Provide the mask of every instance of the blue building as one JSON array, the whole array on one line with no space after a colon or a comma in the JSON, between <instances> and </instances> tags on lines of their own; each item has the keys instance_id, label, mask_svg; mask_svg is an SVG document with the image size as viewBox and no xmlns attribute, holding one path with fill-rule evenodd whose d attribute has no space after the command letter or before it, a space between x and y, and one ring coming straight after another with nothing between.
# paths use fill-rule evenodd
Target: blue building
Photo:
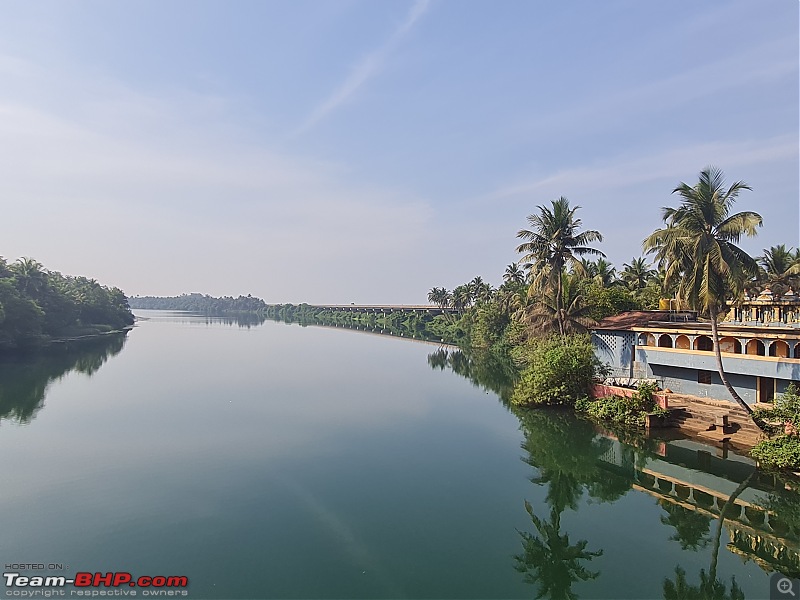
<instances>
[{"instance_id":1,"label":"blue building","mask_svg":"<svg viewBox=\"0 0 800 600\"><path fill-rule=\"evenodd\" d=\"M696 313L689 311L633 311L604 319L592 332L595 353L601 361L609 366L614 377L658 380L662 389L668 389L675 393L719 400L732 401L718 374L710 324L697 319ZM769 289L756 298L748 298L739 306L731 308L725 320L719 324L720 346L724 369L730 382L747 403L770 402L793 382L800 384L800 299L791 291L775 299Z\"/></svg>"}]
</instances>

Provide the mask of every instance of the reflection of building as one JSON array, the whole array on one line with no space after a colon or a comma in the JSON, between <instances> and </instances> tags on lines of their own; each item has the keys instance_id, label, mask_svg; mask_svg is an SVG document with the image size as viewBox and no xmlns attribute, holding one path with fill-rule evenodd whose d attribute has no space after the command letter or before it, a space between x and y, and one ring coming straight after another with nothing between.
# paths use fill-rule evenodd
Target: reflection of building
<instances>
[{"instance_id":1,"label":"reflection of building","mask_svg":"<svg viewBox=\"0 0 800 600\"><path fill-rule=\"evenodd\" d=\"M613 316L602 321L593 332L595 352L602 362L609 364L615 376L659 379L664 387L676 393L725 400L731 399L718 376L710 324L696 320L696 313L668 311L636 311ZM756 299L746 298L740 306L731 308L725 320L719 324L720 344L724 367L730 382L747 403L770 402L777 393L782 393L791 381L800 381L800 299L791 291L777 299L767 290Z\"/></svg>"},{"instance_id":2,"label":"reflection of building","mask_svg":"<svg viewBox=\"0 0 800 600\"><path fill-rule=\"evenodd\" d=\"M711 520L719 519L725 508L725 526L729 535L728 549L746 560L753 560L767 572L777 571L793 577L800 575L800 542L792 532L792 528L779 515L765 508L766 500L783 487L769 473L759 472L752 474L755 466L752 460L733 455L725 460L711 453L708 446L688 440L676 440L664 444L663 455L658 457L644 455L632 447L613 439L598 463L603 469L630 478L633 489L656 498L662 507L675 506L706 516ZM738 486L749 477L747 487L742 490Z\"/></svg>"}]
</instances>

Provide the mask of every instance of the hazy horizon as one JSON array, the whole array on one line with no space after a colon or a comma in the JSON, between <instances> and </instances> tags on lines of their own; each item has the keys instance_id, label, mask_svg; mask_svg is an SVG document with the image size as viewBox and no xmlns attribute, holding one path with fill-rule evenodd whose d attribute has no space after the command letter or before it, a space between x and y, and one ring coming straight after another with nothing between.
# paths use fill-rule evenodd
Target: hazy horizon
<instances>
[{"instance_id":1,"label":"hazy horizon","mask_svg":"<svg viewBox=\"0 0 800 600\"><path fill-rule=\"evenodd\" d=\"M691 184L708 164L722 168L729 184L744 179L754 190L742 193L734 210L756 210L765 220L758 237L741 243L754 256L774 244L800 245L799 3L784 0L645 3L635 1L500 2L443 0L214 2L6 2L0 8L0 184L5 202L0 254L10 261L26 255L61 273L88 276L131 295L255 295L270 303L424 303L431 286L454 287L478 275L497 286L506 265L517 260L515 235L536 207L564 195L577 206L585 228L600 230L606 239L598 246L618 268L641 254L641 239L661 225L660 208L679 203L670 191L681 181Z\"/></svg>"}]
</instances>

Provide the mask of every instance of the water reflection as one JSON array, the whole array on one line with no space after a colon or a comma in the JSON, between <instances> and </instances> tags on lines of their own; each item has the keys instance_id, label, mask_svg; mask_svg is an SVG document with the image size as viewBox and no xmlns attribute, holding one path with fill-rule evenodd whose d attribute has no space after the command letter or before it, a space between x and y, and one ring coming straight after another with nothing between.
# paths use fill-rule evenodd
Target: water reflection
<instances>
[{"instance_id":1,"label":"water reflection","mask_svg":"<svg viewBox=\"0 0 800 600\"><path fill-rule=\"evenodd\" d=\"M568 412L549 409L521 410L512 408L523 434L523 460L537 470L530 482L538 486L546 486L545 507L525 500L523 504L533 526L530 531L520 531L522 552L514 557L514 568L523 574L526 582L537 585L537 598L578 598L572 585L600 578L600 569L592 569L591 561L604 553L590 538L573 541L561 525L564 511L583 511L587 501L613 504L629 493L652 498L661 511L651 528L668 527L668 539L678 544L681 551L706 555L708 567L689 575L680 563L662 585L664 598L744 598L744 591L731 575L718 573L721 550L755 564L767 574L777 572L791 578L800 577L800 481L792 477L759 471L752 460L732 453L725 447L716 447L689 440L672 431L672 439L599 427ZM487 361L484 356L443 348L428 355L429 367L440 370L448 369L472 381L475 385L497 392L505 405L514 380L495 358ZM572 532L574 538L588 537L586 527Z\"/></svg>"},{"instance_id":2,"label":"water reflection","mask_svg":"<svg viewBox=\"0 0 800 600\"><path fill-rule=\"evenodd\" d=\"M697 551L706 547L711 541L710 532L711 518L681 504L672 503L663 498L658 500L658 503L667 514L660 518L661 523L674 528L676 532L668 539L678 542L683 550Z\"/></svg>"},{"instance_id":3,"label":"water reflection","mask_svg":"<svg viewBox=\"0 0 800 600\"><path fill-rule=\"evenodd\" d=\"M94 339L56 344L40 351L24 354L7 354L0 357L0 421L4 419L21 424L27 424L31 422L44 405L47 389L52 382L59 379L69 372L75 371L91 376L111 357L119 353L124 346L126 339L126 332Z\"/></svg>"},{"instance_id":4,"label":"water reflection","mask_svg":"<svg viewBox=\"0 0 800 600\"><path fill-rule=\"evenodd\" d=\"M572 590L573 583L596 579L601 573L588 569L588 562L604 553L602 549L588 550L589 542L583 538L571 544L569 534L561 531L561 515L566 509L579 510L579 501L585 492L591 497L601 501L613 501L629 491L630 486L625 478L615 473L600 474L600 459L608 452L610 441L596 436L590 424L572 419L566 412L544 411L521 411L516 415L520 418L524 439L522 446L526 453L522 459L538 471L531 481L537 485L547 485L546 503L549 507L549 520L545 521L536 515L532 504L526 500L524 505L537 533L519 532L522 539L523 552L514 557L516 570L524 574L526 583L538 585L537 598L565 598L573 600L578 597Z\"/></svg>"},{"instance_id":5,"label":"water reflection","mask_svg":"<svg viewBox=\"0 0 800 600\"><path fill-rule=\"evenodd\" d=\"M263 325L268 319L263 315L256 313L196 313L188 311L169 311L137 309L135 313L137 320L153 320L192 325L215 325L219 324L249 329Z\"/></svg>"},{"instance_id":6,"label":"water reflection","mask_svg":"<svg viewBox=\"0 0 800 600\"><path fill-rule=\"evenodd\" d=\"M685 570L679 565L675 568L675 580L665 579L663 586L665 600L675 600L687 598L696 598L722 600L744 600L745 596L742 590L736 582L735 576L731 576L729 590L726 583L717 578L717 571L721 538L724 521L728 515L732 513L737 499L748 486L755 473L755 469L745 480L741 482L725 502L718 517L710 565L708 573L702 568L699 573L699 585L691 585L686 578Z\"/></svg>"},{"instance_id":7,"label":"water reflection","mask_svg":"<svg viewBox=\"0 0 800 600\"><path fill-rule=\"evenodd\" d=\"M551 505L549 521L545 521L536 515L531 504L526 501L525 508L535 528L537 533L519 532L522 539L523 553L515 556L515 569L525 575L525 582L538 586L537 598L563 598L574 600L578 597L571 589L574 582L596 579L600 572L588 570L583 564L602 554L602 550L592 551L586 550L588 540L578 540L575 544L570 544L569 533L561 533L561 511L556 504Z\"/></svg>"},{"instance_id":8,"label":"water reflection","mask_svg":"<svg viewBox=\"0 0 800 600\"><path fill-rule=\"evenodd\" d=\"M472 382L475 386L494 393L498 395L505 405L509 405L514 383L517 377L517 371L509 358L486 350L467 350L443 346L428 355L427 360L431 368L441 370L448 369Z\"/></svg>"}]
</instances>

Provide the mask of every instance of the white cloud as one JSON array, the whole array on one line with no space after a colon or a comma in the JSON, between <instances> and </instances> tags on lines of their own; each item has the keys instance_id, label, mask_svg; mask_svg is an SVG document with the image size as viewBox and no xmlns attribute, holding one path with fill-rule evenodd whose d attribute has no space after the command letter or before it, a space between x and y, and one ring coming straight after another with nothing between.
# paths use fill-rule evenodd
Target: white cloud
<instances>
[{"instance_id":1,"label":"white cloud","mask_svg":"<svg viewBox=\"0 0 800 600\"><path fill-rule=\"evenodd\" d=\"M382 70L386 57L397 46L429 8L431 0L416 0L403 22L383 45L365 56L330 96L315 108L305 120L291 135L296 137L306 132L353 97L364 84Z\"/></svg>"}]
</instances>

